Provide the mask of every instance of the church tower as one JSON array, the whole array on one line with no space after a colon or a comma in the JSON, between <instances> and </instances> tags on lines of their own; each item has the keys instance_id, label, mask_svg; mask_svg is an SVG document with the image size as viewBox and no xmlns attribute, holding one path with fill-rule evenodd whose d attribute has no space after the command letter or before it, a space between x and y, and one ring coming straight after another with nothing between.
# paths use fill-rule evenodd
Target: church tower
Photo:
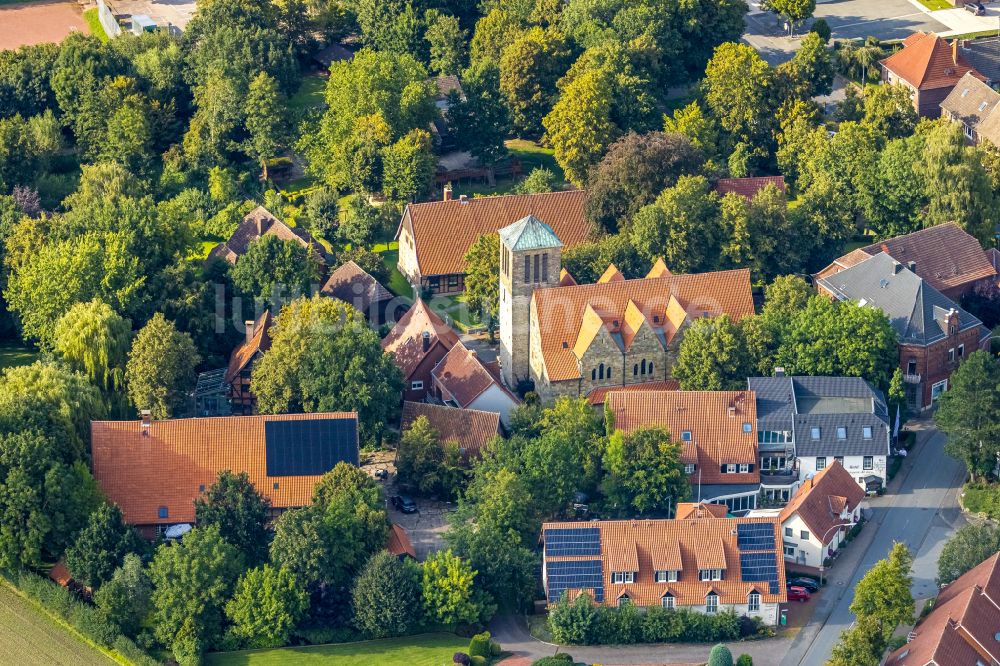
<instances>
[{"instance_id":1,"label":"church tower","mask_svg":"<svg viewBox=\"0 0 1000 666\"><path fill-rule=\"evenodd\" d=\"M563 245L550 226L530 215L500 230L500 266L499 305L500 357L504 382L511 388L530 378L529 363L530 335L530 303L534 289L558 286L561 263L561 249Z\"/></svg>"}]
</instances>

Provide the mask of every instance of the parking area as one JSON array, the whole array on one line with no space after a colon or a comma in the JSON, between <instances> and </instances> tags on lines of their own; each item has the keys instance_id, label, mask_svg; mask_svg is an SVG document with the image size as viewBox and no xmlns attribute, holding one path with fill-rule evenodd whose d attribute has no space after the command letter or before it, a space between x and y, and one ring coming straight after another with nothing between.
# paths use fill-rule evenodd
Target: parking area
<instances>
[{"instance_id":1,"label":"parking area","mask_svg":"<svg viewBox=\"0 0 1000 666\"><path fill-rule=\"evenodd\" d=\"M890 40L903 39L915 31L947 32L950 28L908 0L817 0L815 17L825 19L830 26L834 39L863 39L869 36L874 36L881 40Z\"/></svg>"},{"instance_id":2,"label":"parking area","mask_svg":"<svg viewBox=\"0 0 1000 666\"><path fill-rule=\"evenodd\" d=\"M59 0L52 2L38 2L22 4L0 4L0 50L12 50L24 46L46 43L57 43L73 32L79 31L89 35L89 30L82 16L81 7L77 3Z\"/></svg>"},{"instance_id":3,"label":"parking area","mask_svg":"<svg viewBox=\"0 0 1000 666\"><path fill-rule=\"evenodd\" d=\"M131 29L131 16L146 15L157 27L174 32L183 32L197 9L195 0L106 0L108 4L118 21L126 31Z\"/></svg>"}]
</instances>

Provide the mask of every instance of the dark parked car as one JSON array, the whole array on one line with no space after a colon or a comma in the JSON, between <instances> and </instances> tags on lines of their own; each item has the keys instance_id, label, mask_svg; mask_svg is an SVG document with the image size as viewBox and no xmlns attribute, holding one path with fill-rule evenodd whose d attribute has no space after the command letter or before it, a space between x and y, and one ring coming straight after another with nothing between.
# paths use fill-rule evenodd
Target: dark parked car
<instances>
[{"instance_id":1,"label":"dark parked car","mask_svg":"<svg viewBox=\"0 0 1000 666\"><path fill-rule=\"evenodd\" d=\"M811 595L804 587L792 586L788 588L787 597L789 601L796 601L805 602L809 601Z\"/></svg>"},{"instance_id":2,"label":"dark parked car","mask_svg":"<svg viewBox=\"0 0 1000 666\"><path fill-rule=\"evenodd\" d=\"M408 514L417 512L417 507L414 501L409 497L401 495L396 495L391 498L392 506L402 513Z\"/></svg>"},{"instance_id":3,"label":"dark parked car","mask_svg":"<svg viewBox=\"0 0 1000 666\"><path fill-rule=\"evenodd\" d=\"M820 588L819 583L813 579L799 577L801 578L795 578L788 581L788 586L793 586L805 588L810 594L818 592Z\"/></svg>"},{"instance_id":4,"label":"dark parked car","mask_svg":"<svg viewBox=\"0 0 1000 666\"><path fill-rule=\"evenodd\" d=\"M968 3L964 5L965 10L977 16L984 15L986 11L984 5L979 2L974 2L972 3Z\"/></svg>"}]
</instances>

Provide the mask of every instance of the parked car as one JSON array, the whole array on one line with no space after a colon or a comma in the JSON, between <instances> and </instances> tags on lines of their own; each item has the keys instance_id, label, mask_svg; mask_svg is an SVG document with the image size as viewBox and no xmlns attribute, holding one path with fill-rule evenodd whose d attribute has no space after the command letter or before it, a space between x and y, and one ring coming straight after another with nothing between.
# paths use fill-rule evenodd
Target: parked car
<instances>
[{"instance_id":1,"label":"parked car","mask_svg":"<svg viewBox=\"0 0 1000 666\"><path fill-rule=\"evenodd\" d=\"M796 586L789 586L787 593L787 597L789 601L794 601L807 602L811 597L810 593L805 588Z\"/></svg>"},{"instance_id":2,"label":"parked car","mask_svg":"<svg viewBox=\"0 0 1000 666\"><path fill-rule=\"evenodd\" d=\"M795 578L788 581L788 586L792 586L801 587L807 590L810 594L818 592L820 588L819 584L815 579L800 577L799 578Z\"/></svg>"},{"instance_id":3,"label":"parked car","mask_svg":"<svg viewBox=\"0 0 1000 666\"><path fill-rule=\"evenodd\" d=\"M374 478L381 480L386 480L388 477L388 470L380 468L375 470L374 470L373 474Z\"/></svg>"},{"instance_id":4,"label":"parked car","mask_svg":"<svg viewBox=\"0 0 1000 666\"><path fill-rule=\"evenodd\" d=\"M984 5L980 2L972 2L964 5L965 10L971 13L976 16L984 15L986 11Z\"/></svg>"},{"instance_id":5,"label":"parked car","mask_svg":"<svg viewBox=\"0 0 1000 666\"><path fill-rule=\"evenodd\" d=\"M402 495L396 495L391 498L392 506L402 513L407 514L415 513L418 510L415 502L409 497Z\"/></svg>"}]
</instances>

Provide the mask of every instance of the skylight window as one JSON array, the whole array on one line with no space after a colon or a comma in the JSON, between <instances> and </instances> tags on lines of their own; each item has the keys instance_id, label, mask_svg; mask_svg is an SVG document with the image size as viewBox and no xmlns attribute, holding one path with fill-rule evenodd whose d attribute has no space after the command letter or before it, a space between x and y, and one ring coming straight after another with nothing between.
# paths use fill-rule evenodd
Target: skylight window
<instances>
[{"instance_id":1,"label":"skylight window","mask_svg":"<svg viewBox=\"0 0 1000 666\"><path fill-rule=\"evenodd\" d=\"M962 90L961 97L963 98L967 96L970 90L971 89L966 88Z\"/></svg>"},{"instance_id":2,"label":"skylight window","mask_svg":"<svg viewBox=\"0 0 1000 666\"><path fill-rule=\"evenodd\" d=\"M810 433L811 431L811 439L815 440L819 440L821 436L821 429L818 427L812 427Z\"/></svg>"},{"instance_id":3,"label":"skylight window","mask_svg":"<svg viewBox=\"0 0 1000 666\"><path fill-rule=\"evenodd\" d=\"M841 426L837 428L837 440L846 440L847 436L847 432L846 427Z\"/></svg>"},{"instance_id":4,"label":"skylight window","mask_svg":"<svg viewBox=\"0 0 1000 666\"><path fill-rule=\"evenodd\" d=\"M872 439L873 434L873 430L871 426L863 426L863 439Z\"/></svg>"},{"instance_id":5,"label":"skylight window","mask_svg":"<svg viewBox=\"0 0 1000 666\"><path fill-rule=\"evenodd\" d=\"M688 442L692 440L692 435L691 431L686 430L682 432L682 441Z\"/></svg>"},{"instance_id":6,"label":"skylight window","mask_svg":"<svg viewBox=\"0 0 1000 666\"><path fill-rule=\"evenodd\" d=\"M980 105L978 109L979 113L985 110L988 106L988 102L984 101Z\"/></svg>"}]
</instances>

